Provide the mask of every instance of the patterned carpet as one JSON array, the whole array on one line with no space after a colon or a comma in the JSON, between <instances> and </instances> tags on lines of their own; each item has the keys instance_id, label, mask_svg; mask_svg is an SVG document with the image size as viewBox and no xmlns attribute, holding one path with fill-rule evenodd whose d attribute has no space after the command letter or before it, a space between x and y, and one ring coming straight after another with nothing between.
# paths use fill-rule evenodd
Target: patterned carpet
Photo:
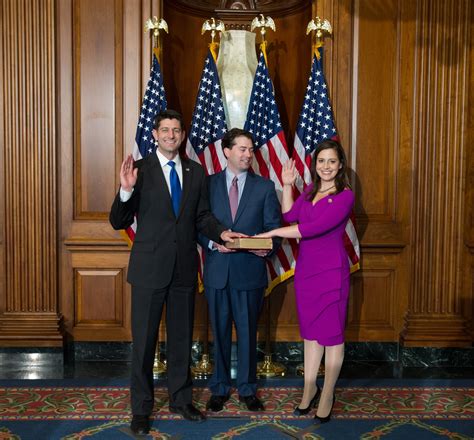
<instances>
[{"instance_id":1,"label":"patterned carpet","mask_svg":"<svg viewBox=\"0 0 474 440\"><path fill-rule=\"evenodd\" d=\"M259 390L259 396L265 402L266 412L257 414L247 411L239 402L235 393L227 403L225 411L210 416L207 422L197 424L185 421L168 411L166 388L157 387L153 429L149 438L162 439L283 439L388 439L419 440L435 438L445 438L462 440L474 438L474 387L341 387L336 390L337 398L331 422L321 426L313 425L313 414L303 417L294 417L292 412L301 395L301 387L264 387ZM77 386L68 387L47 386L1 386L0 391L0 439L82 439L87 437L108 439L133 438L128 426L130 417L128 388L121 386L91 387ZM197 407L204 410L209 394L206 388L195 388L194 397Z\"/></svg>"}]
</instances>

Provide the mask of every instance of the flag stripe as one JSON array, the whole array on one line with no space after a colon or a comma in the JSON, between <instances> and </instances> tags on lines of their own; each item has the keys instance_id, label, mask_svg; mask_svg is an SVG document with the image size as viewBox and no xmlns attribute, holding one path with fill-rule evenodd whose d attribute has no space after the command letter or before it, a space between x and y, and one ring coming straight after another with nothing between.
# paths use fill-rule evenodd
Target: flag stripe
<instances>
[{"instance_id":1,"label":"flag stripe","mask_svg":"<svg viewBox=\"0 0 474 440\"><path fill-rule=\"evenodd\" d=\"M263 54L261 52L255 76L244 128L253 134L255 141L255 151L253 168L256 173L268 178L274 182L277 193L281 199L282 182L281 177L282 165L289 159L287 145L275 99L273 85L269 76L268 69ZM267 294L280 282L286 279L293 274L297 249L296 239L284 240L282 245L273 257L267 262L269 279Z\"/></svg>"},{"instance_id":2,"label":"flag stripe","mask_svg":"<svg viewBox=\"0 0 474 440\"><path fill-rule=\"evenodd\" d=\"M192 120L186 147L186 151L189 158L201 164L205 170L206 174L210 175L220 171L225 167L226 161L222 151L221 140L227 129L219 79L214 59L210 51L208 51L200 81ZM202 270L204 263L204 254L198 244L199 258L199 273L202 281ZM200 291L204 290L201 281L199 287Z\"/></svg>"}]
</instances>

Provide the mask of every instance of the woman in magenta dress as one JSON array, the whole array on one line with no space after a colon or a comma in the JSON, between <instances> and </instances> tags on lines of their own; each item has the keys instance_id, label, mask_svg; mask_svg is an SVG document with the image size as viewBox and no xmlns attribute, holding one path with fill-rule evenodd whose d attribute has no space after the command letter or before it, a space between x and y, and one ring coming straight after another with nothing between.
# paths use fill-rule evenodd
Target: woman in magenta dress
<instances>
[{"instance_id":1,"label":"woman in magenta dress","mask_svg":"<svg viewBox=\"0 0 474 440\"><path fill-rule=\"evenodd\" d=\"M327 140L318 145L315 151L311 169L313 184L309 185L296 201L293 201L292 189L298 173L292 160L285 164L282 171L283 190L282 203L283 218L289 223L298 223L258 235L262 237L300 238L299 249L296 264L294 282L298 315L301 335L304 340L304 389L301 403L295 408L294 415L306 415L320 398L315 417L316 421L322 423L329 422L335 399L334 390L341 368L344 356L344 335L347 305L350 286L349 282L350 270L348 257L343 244L344 231L354 203L354 196L348 185L346 173L346 159L344 151L338 142ZM316 383L317 375L323 354L325 355L325 377L322 392Z\"/></svg>"}]
</instances>

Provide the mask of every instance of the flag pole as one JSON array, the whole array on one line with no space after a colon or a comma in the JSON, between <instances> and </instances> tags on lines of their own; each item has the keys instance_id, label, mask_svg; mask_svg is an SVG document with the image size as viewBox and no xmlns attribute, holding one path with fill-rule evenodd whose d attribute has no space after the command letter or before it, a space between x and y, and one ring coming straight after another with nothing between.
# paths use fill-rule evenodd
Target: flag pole
<instances>
[{"instance_id":1,"label":"flag pole","mask_svg":"<svg viewBox=\"0 0 474 440\"><path fill-rule=\"evenodd\" d=\"M264 325L265 331L265 338L264 361L257 363L257 375L264 377L275 377L284 376L287 369L283 364L272 361L271 342L271 311L269 295L265 295L265 321ZM265 37L266 31L266 27L276 32L276 27L274 21L271 17L260 14L260 16L254 18L251 24L251 30L260 29L261 38L260 49L263 55L265 63L268 67L267 54L267 42Z\"/></svg>"},{"instance_id":2,"label":"flag pole","mask_svg":"<svg viewBox=\"0 0 474 440\"><path fill-rule=\"evenodd\" d=\"M209 314L208 307L205 307L204 318L204 328L205 330L203 340L203 347L201 359L195 366L191 367L191 372L193 377L199 379L205 379L212 375L213 371L213 366L210 360L209 349ZM225 32L225 26L223 22L219 20L217 22L212 16L212 18L204 22L201 31L201 35L204 35L206 31L211 31L211 43L209 43L209 48L215 62L217 62L219 43L214 40L217 31L221 32ZM202 284L200 281L200 287Z\"/></svg>"},{"instance_id":3,"label":"flag pole","mask_svg":"<svg viewBox=\"0 0 474 440\"><path fill-rule=\"evenodd\" d=\"M306 35L312 32L312 57L315 56L319 61L320 57L319 48L322 48L324 45L324 38L326 34L331 36L332 32L332 28L328 20L324 19L325 20L319 19L321 18L317 16L308 23L306 31ZM304 363L302 363L296 366L296 375L304 376ZM325 368L323 362L321 362L318 372L318 377L324 377L325 373Z\"/></svg>"},{"instance_id":4,"label":"flag pole","mask_svg":"<svg viewBox=\"0 0 474 440\"><path fill-rule=\"evenodd\" d=\"M168 26L165 20L162 18L159 19L156 15L146 21L144 27L144 32L152 32L153 45L152 52L152 60L151 62L153 66L153 55L156 56L157 60L160 61L161 57L160 34L160 30L164 30L168 34ZM161 376L165 374L167 369L166 360L161 361L160 348L160 329L158 329L157 341L156 346L154 362L153 367L153 372L154 376Z\"/></svg>"}]
</instances>

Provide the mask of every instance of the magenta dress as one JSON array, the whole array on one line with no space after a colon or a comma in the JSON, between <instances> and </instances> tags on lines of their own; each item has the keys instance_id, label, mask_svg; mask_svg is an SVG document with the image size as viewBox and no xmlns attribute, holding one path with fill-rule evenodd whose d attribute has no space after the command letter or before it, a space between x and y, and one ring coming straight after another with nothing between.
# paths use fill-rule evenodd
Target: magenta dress
<instances>
[{"instance_id":1,"label":"magenta dress","mask_svg":"<svg viewBox=\"0 0 474 440\"><path fill-rule=\"evenodd\" d=\"M311 201L306 200L306 191L295 201L290 211L282 215L286 222L298 222L298 227L302 237L299 244L299 251L296 263L294 282L298 315L301 335L304 339L317 341L320 345L331 346L343 343L348 299L350 285L349 281L350 271L348 256L344 247L343 241L344 231L354 203L354 195L352 191L347 189L336 195L329 195L321 199L313 205Z\"/></svg>"}]
</instances>

